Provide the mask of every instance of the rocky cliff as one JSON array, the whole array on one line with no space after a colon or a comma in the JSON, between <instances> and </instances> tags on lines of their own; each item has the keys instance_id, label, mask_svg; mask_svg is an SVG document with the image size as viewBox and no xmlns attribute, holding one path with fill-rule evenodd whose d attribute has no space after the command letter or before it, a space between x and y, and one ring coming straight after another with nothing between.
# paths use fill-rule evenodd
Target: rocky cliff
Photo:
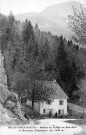
<instances>
[{"instance_id":1,"label":"rocky cliff","mask_svg":"<svg viewBox=\"0 0 86 135\"><path fill-rule=\"evenodd\" d=\"M21 105L19 101L18 96L15 92L9 91L7 85L7 78L5 72L4 66L3 65L3 61L4 59L0 51L0 122L1 126L3 124L15 124L26 122L26 119L25 119L21 110Z\"/></svg>"}]
</instances>

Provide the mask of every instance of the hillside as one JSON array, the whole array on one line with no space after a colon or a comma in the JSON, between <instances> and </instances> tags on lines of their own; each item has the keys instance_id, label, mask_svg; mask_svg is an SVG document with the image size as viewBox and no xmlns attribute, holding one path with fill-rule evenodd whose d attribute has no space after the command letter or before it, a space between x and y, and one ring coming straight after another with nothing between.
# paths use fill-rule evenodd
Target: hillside
<instances>
[{"instance_id":1,"label":"hillside","mask_svg":"<svg viewBox=\"0 0 86 135\"><path fill-rule=\"evenodd\" d=\"M51 31L52 34L63 35L67 38L70 38L71 37L71 33L68 27L67 28L68 24L68 15L72 14L73 12L72 8L73 6L75 7L79 7L80 3L79 5L79 2L75 1L71 1L69 2L62 3L60 4L52 5L46 8L46 9L39 13L28 13L20 14L16 15L16 19L19 20L23 21L27 18L28 20L32 20L31 21L34 26L37 22L38 24L40 29L44 31Z\"/></svg>"}]
</instances>

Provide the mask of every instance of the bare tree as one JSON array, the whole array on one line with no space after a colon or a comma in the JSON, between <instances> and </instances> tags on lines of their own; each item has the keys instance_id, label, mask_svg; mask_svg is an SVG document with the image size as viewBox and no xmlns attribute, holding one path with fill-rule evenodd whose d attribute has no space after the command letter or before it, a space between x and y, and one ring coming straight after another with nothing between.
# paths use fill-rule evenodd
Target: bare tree
<instances>
[{"instance_id":1,"label":"bare tree","mask_svg":"<svg viewBox=\"0 0 86 135\"><path fill-rule=\"evenodd\" d=\"M77 8L73 7L73 15L69 15L69 28L72 30L73 34L73 41L78 45L80 46L78 47L86 47L86 8L82 5L80 5L80 8Z\"/></svg>"}]
</instances>

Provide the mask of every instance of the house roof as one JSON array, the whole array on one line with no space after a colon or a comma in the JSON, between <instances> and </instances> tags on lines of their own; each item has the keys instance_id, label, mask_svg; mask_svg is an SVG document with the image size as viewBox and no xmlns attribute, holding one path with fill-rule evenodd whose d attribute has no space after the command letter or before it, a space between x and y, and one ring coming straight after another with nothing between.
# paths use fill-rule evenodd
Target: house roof
<instances>
[{"instance_id":1,"label":"house roof","mask_svg":"<svg viewBox=\"0 0 86 135\"><path fill-rule=\"evenodd\" d=\"M44 84L47 88L52 89L55 91L53 95L51 95L51 98L58 99L68 99L68 97L58 83L53 81L45 81Z\"/></svg>"}]
</instances>

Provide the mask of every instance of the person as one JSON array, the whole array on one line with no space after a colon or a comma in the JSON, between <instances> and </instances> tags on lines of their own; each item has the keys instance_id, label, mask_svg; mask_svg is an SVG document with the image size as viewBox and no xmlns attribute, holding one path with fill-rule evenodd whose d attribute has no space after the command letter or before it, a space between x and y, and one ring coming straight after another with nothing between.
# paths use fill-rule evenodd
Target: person
<instances>
[{"instance_id":1,"label":"person","mask_svg":"<svg viewBox=\"0 0 86 135\"><path fill-rule=\"evenodd\" d=\"M52 117L52 112L50 110L49 115L49 117Z\"/></svg>"},{"instance_id":2,"label":"person","mask_svg":"<svg viewBox=\"0 0 86 135\"><path fill-rule=\"evenodd\" d=\"M25 112L24 117L27 118L29 121L29 117Z\"/></svg>"},{"instance_id":3,"label":"person","mask_svg":"<svg viewBox=\"0 0 86 135\"><path fill-rule=\"evenodd\" d=\"M55 118L57 118L57 111L55 114Z\"/></svg>"}]
</instances>

